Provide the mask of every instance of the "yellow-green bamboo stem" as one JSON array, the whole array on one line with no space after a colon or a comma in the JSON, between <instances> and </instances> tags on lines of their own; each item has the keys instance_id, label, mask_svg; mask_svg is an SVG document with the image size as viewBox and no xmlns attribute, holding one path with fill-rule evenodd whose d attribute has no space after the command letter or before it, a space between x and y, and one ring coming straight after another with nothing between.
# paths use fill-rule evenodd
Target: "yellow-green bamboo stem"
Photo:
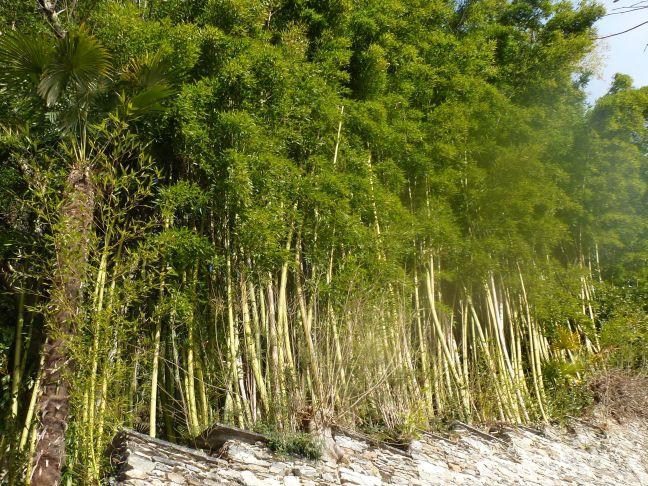
<instances>
[{"instance_id":1,"label":"yellow-green bamboo stem","mask_svg":"<svg viewBox=\"0 0 648 486\"><path fill-rule=\"evenodd\" d=\"M33 422L37 401L40 391L40 386L42 378L44 358L44 356L42 352L39 361L38 371L34 383L25 417L24 426L20 437L19 446L19 450L23 450L27 442L33 427Z\"/></svg>"},{"instance_id":2,"label":"yellow-green bamboo stem","mask_svg":"<svg viewBox=\"0 0 648 486\"><path fill-rule=\"evenodd\" d=\"M198 359L195 364L199 390L201 410L201 417L202 419L199 424L201 428L210 425L212 421L207 395L205 377L203 369L202 360Z\"/></svg>"},{"instance_id":3,"label":"yellow-green bamboo stem","mask_svg":"<svg viewBox=\"0 0 648 486\"><path fill-rule=\"evenodd\" d=\"M173 358L173 375L176 386L176 389L180 399L185 418L187 429L191 431L190 416L187 400L182 378L180 374L180 367L182 366L180 353L178 349L175 326L175 322L172 320L169 327L171 338L171 346Z\"/></svg>"},{"instance_id":4,"label":"yellow-green bamboo stem","mask_svg":"<svg viewBox=\"0 0 648 486\"><path fill-rule=\"evenodd\" d=\"M497 404L502 417L508 419L513 419L514 415L510 410L512 401L508 386L501 381L502 373L498 373L497 367L497 363L492 355L488 341L477 313L471 298L467 294L467 302L471 312L473 323L477 332L478 341L482 349L495 386L495 390L498 400Z\"/></svg>"},{"instance_id":5,"label":"yellow-green bamboo stem","mask_svg":"<svg viewBox=\"0 0 648 486\"><path fill-rule=\"evenodd\" d=\"M20 367L22 362L23 334L24 315L25 303L25 290L21 288L19 295L14 344L14 358L12 374L10 395L11 399L11 417L17 417L18 413L18 404L19 386L21 379L21 369Z\"/></svg>"},{"instance_id":6,"label":"yellow-green bamboo stem","mask_svg":"<svg viewBox=\"0 0 648 486\"><path fill-rule=\"evenodd\" d=\"M295 254L295 264L296 268L295 283L304 337L306 344L308 356L308 365L315 387L315 401L319 400L323 395L323 388L317 356L312 336L312 325L311 321L312 315L307 308L308 307L305 297L301 281L301 237L298 233Z\"/></svg>"},{"instance_id":7,"label":"yellow-green bamboo stem","mask_svg":"<svg viewBox=\"0 0 648 486\"><path fill-rule=\"evenodd\" d=\"M239 350L239 340L235 322L232 281L232 267L230 254L228 252L227 261L227 284L228 330L228 363L230 380L228 386L228 393L230 396L230 402L233 406L233 410L228 411L242 428L245 424L244 420L245 414L242 404L248 401L244 399L246 395L242 374L242 365Z\"/></svg>"},{"instance_id":8,"label":"yellow-green bamboo stem","mask_svg":"<svg viewBox=\"0 0 648 486\"><path fill-rule=\"evenodd\" d=\"M155 320L154 343L152 366L151 383L149 410L149 434L152 438L156 436L156 423L157 401L158 374L160 350L161 332L161 318L157 317Z\"/></svg>"},{"instance_id":9,"label":"yellow-green bamboo stem","mask_svg":"<svg viewBox=\"0 0 648 486\"><path fill-rule=\"evenodd\" d=\"M270 349L269 353L272 366L267 367L270 374L273 393L273 398L276 404L284 396L285 391L283 387L284 377L284 365L281 333L276 318L276 311L272 281L271 278L267 285L266 290L268 306L269 345ZM279 402L279 411L282 408Z\"/></svg>"},{"instance_id":10,"label":"yellow-green bamboo stem","mask_svg":"<svg viewBox=\"0 0 648 486\"><path fill-rule=\"evenodd\" d=\"M258 351L256 337L252 329L248 301L248 288L243 276L241 274L240 281L241 300L244 336L248 360L251 367L256 386L260 396L261 404L266 414L269 413L270 407L267 390L262 373L261 359Z\"/></svg>"},{"instance_id":11,"label":"yellow-green bamboo stem","mask_svg":"<svg viewBox=\"0 0 648 486\"><path fill-rule=\"evenodd\" d=\"M190 415L191 431L194 436L198 434L200 430L200 422L198 418L197 403L195 388L195 367L194 350L195 346L194 339L194 327L193 318L190 318L188 323L188 340L186 353L187 355L187 396L189 407Z\"/></svg>"},{"instance_id":12,"label":"yellow-green bamboo stem","mask_svg":"<svg viewBox=\"0 0 648 486\"><path fill-rule=\"evenodd\" d=\"M435 286L434 265L433 255L430 255L429 265L426 272L426 285L428 301L430 307L430 311L436 334L439 343L444 357L444 366L448 366L448 371L451 377L454 381L462 397L465 393L465 386L455 366L455 361L451 353L448 343L447 338L440 321L436 306ZM465 407L465 402L462 398L462 403ZM470 412L464 410L468 414Z\"/></svg>"},{"instance_id":13,"label":"yellow-green bamboo stem","mask_svg":"<svg viewBox=\"0 0 648 486\"><path fill-rule=\"evenodd\" d=\"M517 403L514 403L520 421L523 415L527 422L530 420L524 399L519 388L516 383L515 376L515 372L510 357L508 348L504 334L504 326L503 311L498 299L493 275L491 272L490 279L490 288L487 283L486 288L487 303L493 320L494 333L496 338L498 353L502 362L503 368L509 375L508 385L511 389L517 399Z\"/></svg>"}]
</instances>

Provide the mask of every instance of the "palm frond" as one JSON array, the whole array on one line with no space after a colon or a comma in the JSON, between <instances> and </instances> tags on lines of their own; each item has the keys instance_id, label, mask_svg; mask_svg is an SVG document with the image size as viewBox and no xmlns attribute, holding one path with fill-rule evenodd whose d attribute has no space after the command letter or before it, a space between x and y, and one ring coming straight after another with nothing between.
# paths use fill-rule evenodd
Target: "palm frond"
<instances>
[{"instance_id":1,"label":"palm frond","mask_svg":"<svg viewBox=\"0 0 648 486\"><path fill-rule=\"evenodd\" d=\"M52 57L52 49L49 42L43 37L36 35L28 35L17 32L9 32L0 36L0 81L10 88L27 82L35 86L39 83L48 64Z\"/></svg>"},{"instance_id":2,"label":"palm frond","mask_svg":"<svg viewBox=\"0 0 648 486\"><path fill-rule=\"evenodd\" d=\"M80 93L92 92L101 78L110 76L111 64L111 57L102 45L92 36L83 29L77 31L67 33L65 37L60 39L56 47L52 62L47 67L38 88L38 92L45 100L48 106L54 105L65 89L71 87Z\"/></svg>"},{"instance_id":3,"label":"palm frond","mask_svg":"<svg viewBox=\"0 0 648 486\"><path fill-rule=\"evenodd\" d=\"M138 89L144 89L149 88L158 84L167 84L172 76L170 63L158 53L152 55L147 53L138 58L132 59L126 66L121 74L122 81L129 86Z\"/></svg>"},{"instance_id":4,"label":"palm frond","mask_svg":"<svg viewBox=\"0 0 648 486\"><path fill-rule=\"evenodd\" d=\"M145 113L162 109L161 102L173 94L173 89L168 85L164 83L159 83L142 90L129 99L129 114L132 116L139 116Z\"/></svg>"},{"instance_id":5,"label":"palm frond","mask_svg":"<svg viewBox=\"0 0 648 486\"><path fill-rule=\"evenodd\" d=\"M160 110L162 107L161 102L172 95L174 91L170 81L173 77L169 63L157 53L152 55L146 54L130 61L121 74L121 81L126 93L133 93L123 96L122 103L125 107L129 117L141 116L147 112Z\"/></svg>"}]
</instances>

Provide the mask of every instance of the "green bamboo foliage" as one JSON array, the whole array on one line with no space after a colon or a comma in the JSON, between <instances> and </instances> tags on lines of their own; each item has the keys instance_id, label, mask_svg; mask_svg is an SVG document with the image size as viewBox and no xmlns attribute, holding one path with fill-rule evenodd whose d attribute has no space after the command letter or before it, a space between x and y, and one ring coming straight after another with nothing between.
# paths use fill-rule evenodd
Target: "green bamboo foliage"
<instances>
[{"instance_id":1,"label":"green bamboo foliage","mask_svg":"<svg viewBox=\"0 0 648 486\"><path fill-rule=\"evenodd\" d=\"M332 424L365 430L397 443L448 420L541 423L565 413L564 390L580 386L612 346L605 326L644 322L640 300L645 254L645 164L647 92L620 79L592 111L583 104L584 59L593 49L593 23L603 12L596 6L547 1L528 9L525 2L375 1L357 2L154 2L147 5L103 0L83 14L88 36L109 53L114 72L97 84L96 117L88 111L86 152L95 191L78 324L67 340L71 408L65 482L98 485L106 468L104 452L119 426L133 427L154 436L187 443L216 420L242 427L305 431ZM45 121L64 115L58 107L35 105L26 91L30 78L10 86L2 76L0 115L8 121L0 139L0 196L10 211L0 214L0 304L12 318L1 324L0 350L10 373L0 387L0 400L9 412L0 450L9 452L0 464L13 481L29 481L39 415L38 398L42 383L41 337L54 278L56 213L61 204L65 162L74 152ZM51 52L29 42L23 46L0 39L0 61L24 77L14 59L30 48L35 76ZM644 363L633 350L618 360ZM17 113L31 121L26 128Z\"/></svg>"}]
</instances>

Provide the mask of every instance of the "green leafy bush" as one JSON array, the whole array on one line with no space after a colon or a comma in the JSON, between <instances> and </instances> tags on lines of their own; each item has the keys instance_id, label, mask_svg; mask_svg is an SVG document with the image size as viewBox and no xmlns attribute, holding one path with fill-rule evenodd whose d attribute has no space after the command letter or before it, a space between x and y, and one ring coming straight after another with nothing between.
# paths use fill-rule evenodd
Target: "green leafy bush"
<instances>
[{"instance_id":1,"label":"green leafy bush","mask_svg":"<svg viewBox=\"0 0 648 486\"><path fill-rule=\"evenodd\" d=\"M281 431L272 426L265 424L261 424L256 427L257 432L262 433L268 440L267 445L273 452L283 455L292 455L304 457L310 459L317 460L322 457L323 449L323 445L322 440L306 432L299 432Z\"/></svg>"}]
</instances>

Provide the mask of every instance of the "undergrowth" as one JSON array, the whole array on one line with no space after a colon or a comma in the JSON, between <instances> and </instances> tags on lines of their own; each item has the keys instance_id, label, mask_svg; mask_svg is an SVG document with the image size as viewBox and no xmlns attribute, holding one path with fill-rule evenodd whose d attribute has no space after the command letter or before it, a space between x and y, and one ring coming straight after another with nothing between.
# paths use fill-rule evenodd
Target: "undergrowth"
<instances>
[{"instance_id":1,"label":"undergrowth","mask_svg":"<svg viewBox=\"0 0 648 486\"><path fill-rule=\"evenodd\" d=\"M260 424L255 427L256 432L263 434L266 438L269 449L280 455L291 455L303 457L314 460L321 459L323 452L323 445L322 440L306 432L302 432L282 431L271 425L265 424Z\"/></svg>"}]
</instances>

